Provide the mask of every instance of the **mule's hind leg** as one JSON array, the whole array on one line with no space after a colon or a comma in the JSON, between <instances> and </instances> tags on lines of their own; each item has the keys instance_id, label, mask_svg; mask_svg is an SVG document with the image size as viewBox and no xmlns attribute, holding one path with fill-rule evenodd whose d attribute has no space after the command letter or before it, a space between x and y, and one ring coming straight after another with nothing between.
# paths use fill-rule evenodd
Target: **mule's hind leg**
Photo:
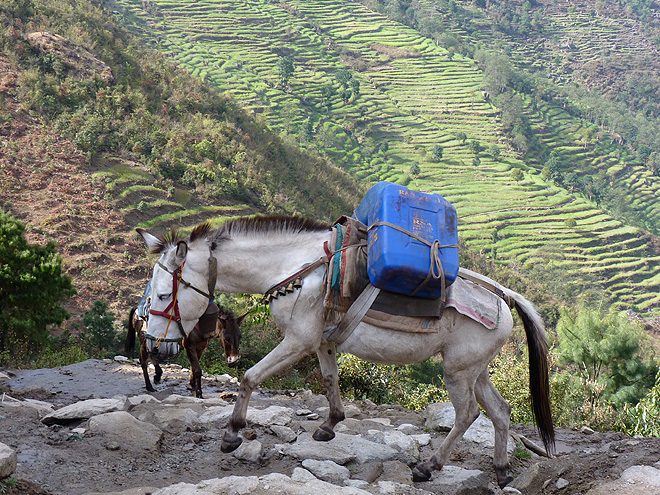
<instances>
[{"instance_id":1,"label":"mule's hind leg","mask_svg":"<svg viewBox=\"0 0 660 495\"><path fill-rule=\"evenodd\" d=\"M494 445L494 466L499 486L502 488L514 479L507 472L509 466L508 461L507 446L508 440L511 408L507 401L501 396L489 378L488 370L486 368L478 378L475 387L475 394L478 402L485 410L492 422L495 430Z\"/></svg>"},{"instance_id":2,"label":"mule's hind leg","mask_svg":"<svg viewBox=\"0 0 660 495\"><path fill-rule=\"evenodd\" d=\"M418 482L430 480L432 471L441 469L447 461L456 443L479 415L479 410L474 391L474 385L475 379L466 374L459 373L457 377L447 372L445 382L449 396L455 411L455 422L447 436L436 453L432 456L430 460L419 464L412 469L413 481Z\"/></svg>"},{"instance_id":3,"label":"mule's hind leg","mask_svg":"<svg viewBox=\"0 0 660 495\"><path fill-rule=\"evenodd\" d=\"M340 394L338 383L338 367L335 348L334 344L322 345L317 352L323 381L327 391L327 397L329 404L329 414L328 419L313 433L313 438L318 441L327 441L331 440L335 437L334 428L336 424L345 418L344 410Z\"/></svg>"},{"instance_id":4,"label":"mule's hind leg","mask_svg":"<svg viewBox=\"0 0 660 495\"><path fill-rule=\"evenodd\" d=\"M241 382L237 399L226 431L221 444L221 450L226 453L231 452L240 446L242 440L238 434L241 429L246 426L246 417L249 400L253 391L262 381L275 374L284 370L312 351L313 350L295 343L292 339L285 337L283 341L254 366L247 370Z\"/></svg>"},{"instance_id":5,"label":"mule's hind leg","mask_svg":"<svg viewBox=\"0 0 660 495\"><path fill-rule=\"evenodd\" d=\"M152 363L153 363L155 368L154 383L158 384L161 383L161 379L163 372L162 367L161 369L160 365L156 359L152 359Z\"/></svg>"}]
</instances>

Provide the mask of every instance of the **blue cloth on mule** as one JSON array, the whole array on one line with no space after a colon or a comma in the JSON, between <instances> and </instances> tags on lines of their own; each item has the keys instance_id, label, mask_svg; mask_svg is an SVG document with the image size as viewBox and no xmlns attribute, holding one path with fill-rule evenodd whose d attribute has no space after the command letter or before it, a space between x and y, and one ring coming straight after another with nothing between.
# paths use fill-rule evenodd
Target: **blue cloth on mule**
<instances>
[{"instance_id":1,"label":"blue cloth on mule","mask_svg":"<svg viewBox=\"0 0 660 495\"><path fill-rule=\"evenodd\" d=\"M145 319L148 317L149 309L150 305L151 285L151 279L146 286L142 297L138 305L137 312L138 316Z\"/></svg>"}]
</instances>

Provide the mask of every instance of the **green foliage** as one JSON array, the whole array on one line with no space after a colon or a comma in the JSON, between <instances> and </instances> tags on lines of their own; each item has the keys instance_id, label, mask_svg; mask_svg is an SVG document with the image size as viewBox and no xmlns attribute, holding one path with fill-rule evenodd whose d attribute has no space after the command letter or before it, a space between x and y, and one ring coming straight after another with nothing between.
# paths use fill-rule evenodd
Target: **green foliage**
<instances>
[{"instance_id":1,"label":"green foliage","mask_svg":"<svg viewBox=\"0 0 660 495\"><path fill-rule=\"evenodd\" d=\"M81 330L85 341L91 353L98 355L104 352L115 351L119 346L121 340L114 328L115 315L108 310L108 305L106 301L96 300L90 309L84 313L82 321L82 326Z\"/></svg>"},{"instance_id":2,"label":"green foliage","mask_svg":"<svg viewBox=\"0 0 660 495\"><path fill-rule=\"evenodd\" d=\"M62 272L62 259L56 253L54 244L50 243L44 246L29 244L23 235L25 229L22 223L0 209L0 352L24 343L28 352L36 350L48 340L48 325L60 325L69 315L61 304L76 293L70 278Z\"/></svg>"},{"instance_id":3,"label":"green foliage","mask_svg":"<svg viewBox=\"0 0 660 495\"><path fill-rule=\"evenodd\" d=\"M653 380L658 370L658 366L644 347L644 336L640 328L633 324L623 315L612 313L603 315L599 310L591 308L581 308L577 313L564 308L557 326L558 348L562 363L574 366L583 379L603 384L603 399L612 402L618 409L627 403L635 403L643 397L653 385Z\"/></svg>"},{"instance_id":4,"label":"green foliage","mask_svg":"<svg viewBox=\"0 0 660 495\"><path fill-rule=\"evenodd\" d=\"M275 66L275 74L277 75L279 84L282 86L286 86L287 85L295 70L295 66L291 58L286 56L279 59Z\"/></svg>"},{"instance_id":5,"label":"green foliage","mask_svg":"<svg viewBox=\"0 0 660 495\"><path fill-rule=\"evenodd\" d=\"M449 400L440 375L441 365L434 363L429 360L419 365L397 366L387 366L363 361L353 355L343 354L338 357L340 388L345 397L356 399L368 399L378 404L389 403L395 403L414 410L423 410L428 404Z\"/></svg>"},{"instance_id":6,"label":"green foliage","mask_svg":"<svg viewBox=\"0 0 660 495\"><path fill-rule=\"evenodd\" d=\"M0 480L0 494L10 494L14 488L18 487L18 480L12 476L10 476Z\"/></svg>"},{"instance_id":7,"label":"green foliage","mask_svg":"<svg viewBox=\"0 0 660 495\"><path fill-rule=\"evenodd\" d=\"M510 175L511 175L512 180L519 182L523 180L524 179L524 175L523 171L519 168L515 167L517 168L513 168Z\"/></svg>"},{"instance_id":8,"label":"green foliage","mask_svg":"<svg viewBox=\"0 0 660 495\"><path fill-rule=\"evenodd\" d=\"M442 146L438 144L434 148L432 154L434 161L439 162L443 158L444 150Z\"/></svg>"},{"instance_id":9,"label":"green foliage","mask_svg":"<svg viewBox=\"0 0 660 495\"><path fill-rule=\"evenodd\" d=\"M417 177L421 172L421 168L419 164L417 163L413 163L411 166L410 171L410 175L414 177Z\"/></svg>"},{"instance_id":10,"label":"green foliage","mask_svg":"<svg viewBox=\"0 0 660 495\"><path fill-rule=\"evenodd\" d=\"M655 384L644 398L635 405L627 404L624 405L621 423L621 430L632 436L636 435L660 437L660 372L656 375Z\"/></svg>"}]
</instances>

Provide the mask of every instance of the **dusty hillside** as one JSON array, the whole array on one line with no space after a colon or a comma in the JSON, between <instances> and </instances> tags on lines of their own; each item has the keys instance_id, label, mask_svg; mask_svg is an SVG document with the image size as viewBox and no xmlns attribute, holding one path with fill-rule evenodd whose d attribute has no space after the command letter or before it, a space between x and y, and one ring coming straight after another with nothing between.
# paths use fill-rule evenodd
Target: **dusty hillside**
<instances>
[{"instance_id":1,"label":"dusty hillside","mask_svg":"<svg viewBox=\"0 0 660 495\"><path fill-rule=\"evenodd\" d=\"M5 110L10 117L0 124L1 145L0 150L0 189L2 193L2 207L26 224L26 236L29 242L43 244L54 241L62 258L65 272L72 276L78 294L68 302L67 307L74 319L83 314L96 299L106 300L114 313L123 314L141 292L149 270L143 245L126 220L106 197L105 182L94 180L87 156L76 149L72 143L40 122L21 113L11 98L18 76L11 71L6 61L0 60L0 90L5 98Z\"/></svg>"}]
</instances>

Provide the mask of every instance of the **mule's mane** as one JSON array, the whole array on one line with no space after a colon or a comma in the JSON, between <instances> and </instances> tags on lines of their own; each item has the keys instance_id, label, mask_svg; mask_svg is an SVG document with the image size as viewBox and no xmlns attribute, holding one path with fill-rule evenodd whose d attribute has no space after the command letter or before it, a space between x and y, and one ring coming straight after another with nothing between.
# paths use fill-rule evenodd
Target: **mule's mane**
<instances>
[{"instance_id":1,"label":"mule's mane","mask_svg":"<svg viewBox=\"0 0 660 495\"><path fill-rule=\"evenodd\" d=\"M155 254L159 254L163 252L167 247L174 245L178 242L185 239L176 228L172 227L169 231L164 234L156 236L158 242L150 249L150 253Z\"/></svg>"},{"instance_id":2,"label":"mule's mane","mask_svg":"<svg viewBox=\"0 0 660 495\"><path fill-rule=\"evenodd\" d=\"M177 244L178 242L186 240L186 237L179 232L174 226L167 232L160 236L156 236L158 240L157 244L149 251L153 254L160 254L169 247ZM188 238L189 242L208 236L211 229L210 223L206 222L193 228L192 232Z\"/></svg>"},{"instance_id":3,"label":"mule's mane","mask_svg":"<svg viewBox=\"0 0 660 495\"><path fill-rule=\"evenodd\" d=\"M330 225L316 220L299 216L269 215L258 215L249 217L241 217L229 220L219 227L216 233L215 240L221 240L234 235L257 233L283 233L296 234L304 232L313 232L326 231L330 230Z\"/></svg>"}]
</instances>

